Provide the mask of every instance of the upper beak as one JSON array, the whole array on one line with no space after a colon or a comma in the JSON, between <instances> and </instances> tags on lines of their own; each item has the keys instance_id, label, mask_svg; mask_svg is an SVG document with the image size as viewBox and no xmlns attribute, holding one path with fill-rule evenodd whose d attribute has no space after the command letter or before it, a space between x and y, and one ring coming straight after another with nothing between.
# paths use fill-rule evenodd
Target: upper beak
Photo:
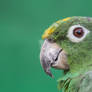
<instances>
[{"instance_id":1,"label":"upper beak","mask_svg":"<svg viewBox=\"0 0 92 92\"><path fill-rule=\"evenodd\" d=\"M50 70L50 67L53 67L57 69L69 69L69 65L67 63L67 54L66 53L60 46L53 42L51 42L47 40L45 40L42 46L40 54L40 58L41 64L44 70L49 76L53 77L53 76Z\"/></svg>"}]
</instances>

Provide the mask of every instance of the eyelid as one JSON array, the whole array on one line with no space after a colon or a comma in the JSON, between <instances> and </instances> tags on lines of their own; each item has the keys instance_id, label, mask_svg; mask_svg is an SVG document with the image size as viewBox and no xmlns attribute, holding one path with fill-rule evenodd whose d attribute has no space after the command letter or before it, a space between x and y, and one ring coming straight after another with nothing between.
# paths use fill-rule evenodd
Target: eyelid
<instances>
[{"instance_id":1,"label":"eyelid","mask_svg":"<svg viewBox=\"0 0 92 92\"><path fill-rule=\"evenodd\" d=\"M84 27L80 25L74 25L70 27L67 34L68 39L73 42L77 43L82 41L90 31ZM84 33L83 37L79 38L77 38L77 37L73 35L73 31L76 27L77 29L79 27L83 28L84 32Z\"/></svg>"}]
</instances>

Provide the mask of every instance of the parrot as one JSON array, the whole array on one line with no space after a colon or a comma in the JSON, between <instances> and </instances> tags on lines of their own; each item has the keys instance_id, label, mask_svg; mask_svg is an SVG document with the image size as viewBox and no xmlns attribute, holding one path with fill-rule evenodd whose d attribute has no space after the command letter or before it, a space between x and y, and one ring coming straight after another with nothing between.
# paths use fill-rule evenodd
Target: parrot
<instances>
[{"instance_id":1,"label":"parrot","mask_svg":"<svg viewBox=\"0 0 92 92\"><path fill-rule=\"evenodd\" d=\"M51 77L53 77L53 75L51 72L51 68L64 71L64 75L59 78L58 81L58 88L64 92L92 92L92 19L91 17L79 16L71 16L73 17L69 17L62 19L61 19L53 23L50 27L46 29L42 36L43 41L40 52L40 62L43 69L45 73Z\"/></svg>"}]
</instances>

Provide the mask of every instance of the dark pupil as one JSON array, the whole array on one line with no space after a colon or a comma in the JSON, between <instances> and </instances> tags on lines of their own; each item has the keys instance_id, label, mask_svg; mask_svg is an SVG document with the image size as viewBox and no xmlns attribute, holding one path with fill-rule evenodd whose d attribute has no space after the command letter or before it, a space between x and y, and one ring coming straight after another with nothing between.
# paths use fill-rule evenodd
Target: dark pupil
<instances>
[{"instance_id":1,"label":"dark pupil","mask_svg":"<svg viewBox=\"0 0 92 92\"><path fill-rule=\"evenodd\" d=\"M73 33L76 37L80 37L79 38L83 36L84 33L82 28L76 28L73 32Z\"/></svg>"},{"instance_id":2,"label":"dark pupil","mask_svg":"<svg viewBox=\"0 0 92 92\"><path fill-rule=\"evenodd\" d=\"M77 34L80 35L82 34L81 30L77 30Z\"/></svg>"}]
</instances>

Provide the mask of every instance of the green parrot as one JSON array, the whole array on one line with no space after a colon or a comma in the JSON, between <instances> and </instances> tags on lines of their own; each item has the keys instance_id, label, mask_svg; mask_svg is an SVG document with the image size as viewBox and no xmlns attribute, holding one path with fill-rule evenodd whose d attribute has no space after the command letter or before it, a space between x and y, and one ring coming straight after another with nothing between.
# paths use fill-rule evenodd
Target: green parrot
<instances>
[{"instance_id":1,"label":"green parrot","mask_svg":"<svg viewBox=\"0 0 92 92\"><path fill-rule=\"evenodd\" d=\"M44 70L49 76L53 77L53 76L50 70L51 67L57 69L65 71L63 77L59 78L58 83L58 88L63 90L61 91L64 92L92 92L92 18L90 17L72 16L74 17L69 17L62 20L60 20L54 23L47 29L46 30L42 36L43 41L44 40L43 44L41 48L40 54L40 58L41 64Z\"/></svg>"}]
</instances>

